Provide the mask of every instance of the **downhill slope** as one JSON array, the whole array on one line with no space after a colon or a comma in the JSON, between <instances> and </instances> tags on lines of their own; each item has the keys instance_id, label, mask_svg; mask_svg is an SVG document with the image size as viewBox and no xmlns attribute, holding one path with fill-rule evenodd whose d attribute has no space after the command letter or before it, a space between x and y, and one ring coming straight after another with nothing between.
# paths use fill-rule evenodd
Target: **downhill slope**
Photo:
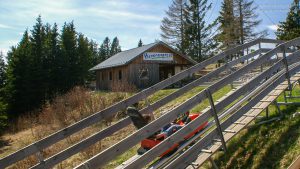
<instances>
[{"instance_id":1,"label":"downhill slope","mask_svg":"<svg viewBox=\"0 0 300 169\"><path fill-rule=\"evenodd\" d=\"M300 111L300 107L292 106L281 106L281 110L284 112L284 116L279 120L259 125L254 124L267 119L265 117L256 121L253 125L243 131L231 140L228 144L228 152L226 155L222 152L217 153L214 157L215 161L219 168L227 169L236 168L269 169L274 169L278 168L283 169L287 168L300 154L300 115L296 116L292 114ZM271 118L279 116L274 107L270 107L271 116L268 118ZM293 91L293 95L300 96L300 88L298 87ZM211 168L210 164L207 163L203 168ZM283 101L282 95L278 101ZM293 101L300 101L300 99L293 99Z\"/></svg>"}]
</instances>

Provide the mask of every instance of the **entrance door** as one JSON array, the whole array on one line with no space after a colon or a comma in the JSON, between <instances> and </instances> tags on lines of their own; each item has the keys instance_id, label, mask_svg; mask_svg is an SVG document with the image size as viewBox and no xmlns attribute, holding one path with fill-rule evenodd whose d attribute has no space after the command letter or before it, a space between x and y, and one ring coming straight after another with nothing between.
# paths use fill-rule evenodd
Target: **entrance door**
<instances>
[{"instance_id":1,"label":"entrance door","mask_svg":"<svg viewBox=\"0 0 300 169\"><path fill-rule=\"evenodd\" d=\"M161 81L170 77L174 75L175 74L175 70L173 69L175 69L174 65L166 65L160 64L159 67L159 80Z\"/></svg>"}]
</instances>

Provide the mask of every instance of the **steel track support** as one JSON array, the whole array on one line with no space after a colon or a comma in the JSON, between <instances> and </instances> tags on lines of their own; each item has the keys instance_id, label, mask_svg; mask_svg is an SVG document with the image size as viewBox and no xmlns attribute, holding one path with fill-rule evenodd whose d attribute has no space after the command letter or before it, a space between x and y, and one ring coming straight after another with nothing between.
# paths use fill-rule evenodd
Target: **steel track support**
<instances>
[{"instance_id":1,"label":"steel track support","mask_svg":"<svg viewBox=\"0 0 300 169\"><path fill-rule=\"evenodd\" d=\"M281 116L282 118L283 114L283 113L280 109L280 107L276 99L274 102L273 102L278 112Z\"/></svg>"},{"instance_id":2,"label":"steel track support","mask_svg":"<svg viewBox=\"0 0 300 169\"><path fill-rule=\"evenodd\" d=\"M263 72L263 64L261 64L260 69L261 72ZM259 51L261 48L261 41L259 44ZM260 53L259 56L260 57L263 55Z\"/></svg>"},{"instance_id":3,"label":"steel track support","mask_svg":"<svg viewBox=\"0 0 300 169\"><path fill-rule=\"evenodd\" d=\"M287 97L285 91L283 91L284 99L285 103L287 103Z\"/></svg>"},{"instance_id":4,"label":"steel track support","mask_svg":"<svg viewBox=\"0 0 300 169\"><path fill-rule=\"evenodd\" d=\"M209 160L212 165L212 166L214 169L218 169L218 167L213 159L210 157Z\"/></svg>"},{"instance_id":5,"label":"steel track support","mask_svg":"<svg viewBox=\"0 0 300 169\"><path fill-rule=\"evenodd\" d=\"M286 52L284 48L283 51L283 62L286 70L286 74L285 75L288 82L288 90L291 91L292 90L292 86L290 80L290 76L289 71L288 64L286 56Z\"/></svg>"},{"instance_id":6,"label":"steel track support","mask_svg":"<svg viewBox=\"0 0 300 169\"><path fill-rule=\"evenodd\" d=\"M206 89L205 92L209 101L211 107L211 111L209 111L213 114L212 115L214 118L217 128L218 133L220 137L221 141L224 151L225 152L227 152L226 142L225 142L221 127L218 116L216 110L212 96L211 91L210 93L209 89Z\"/></svg>"}]
</instances>

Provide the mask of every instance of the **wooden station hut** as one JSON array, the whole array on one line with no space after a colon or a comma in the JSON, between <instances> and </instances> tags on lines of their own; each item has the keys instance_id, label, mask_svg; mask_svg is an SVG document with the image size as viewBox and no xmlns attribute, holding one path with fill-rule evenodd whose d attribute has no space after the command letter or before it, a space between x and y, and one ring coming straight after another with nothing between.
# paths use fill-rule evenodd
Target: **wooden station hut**
<instances>
[{"instance_id":1,"label":"wooden station hut","mask_svg":"<svg viewBox=\"0 0 300 169\"><path fill-rule=\"evenodd\" d=\"M145 88L155 84L185 69L195 64L196 62L187 56L184 55L175 50L165 43L160 41L129 50L123 51L112 56L106 60L97 65L90 70L96 71L96 89L101 90L111 90L113 85L117 85L128 84L133 85L138 88Z\"/></svg>"}]
</instances>

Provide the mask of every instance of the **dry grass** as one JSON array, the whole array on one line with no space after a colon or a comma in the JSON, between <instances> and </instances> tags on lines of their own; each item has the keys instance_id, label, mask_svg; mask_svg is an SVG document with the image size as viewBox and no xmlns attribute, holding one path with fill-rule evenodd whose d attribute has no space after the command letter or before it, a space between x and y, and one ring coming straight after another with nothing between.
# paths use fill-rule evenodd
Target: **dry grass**
<instances>
[{"instance_id":1,"label":"dry grass","mask_svg":"<svg viewBox=\"0 0 300 169\"><path fill-rule=\"evenodd\" d=\"M130 96L130 94L118 92L110 93L101 92L93 93L90 91L80 87L76 87L65 95L57 97L51 104L47 104L38 115L30 114L25 115L19 118L15 124L11 126L10 132L1 137L0 157L3 157L24 147L35 141L39 140L58 130L76 122L86 117ZM129 126L111 136L106 138L69 159L58 165L54 168L71 168L103 150L109 146L114 142L116 142L134 130L133 126ZM113 122L119 119L119 115L104 122L100 122L77 133L49 147L42 152L43 156L47 158L70 146L87 137L111 124ZM19 162L10 168L28 168L38 162L34 155Z\"/></svg>"},{"instance_id":2,"label":"dry grass","mask_svg":"<svg viewBox=\"0 0 300 169\"><path fill-rule=\"evenodd\" d=\"M135 92L137 91L137 87L133 84L130 83L126 81L116 81L110 86L111 90L111 91L116 92Z\"/></svg>"}]
</instances>

